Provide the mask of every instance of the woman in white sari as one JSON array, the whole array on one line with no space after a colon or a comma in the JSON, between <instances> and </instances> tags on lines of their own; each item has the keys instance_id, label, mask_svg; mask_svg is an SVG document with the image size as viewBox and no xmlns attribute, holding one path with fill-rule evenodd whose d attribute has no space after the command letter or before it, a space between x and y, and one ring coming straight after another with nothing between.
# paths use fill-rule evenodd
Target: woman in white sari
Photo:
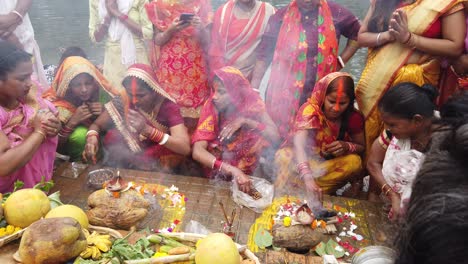
<instances>
[{"instance_id":1,"label":"woman in white sari","mask_svg":"<svg viewBox=\"0 0 468 264\"><path fill-rule=\"evenodd\" d=\"M93 42L99 42L107 38L105 48L105 53L103 69L103 74L111 83L116 89L122 89L121 82L128 67L133 64L138 63L149 64L148 54L147 49L145 44L145 40L151 40L153 36L153 27L147 16L145 9L148 0L89 0L90 15L89 26L89 31L90 37Z\"/></svg>"},{"instance_id":2,"label":"woman in white sari","mask_svg":"<svg viewBox=\"0 0 468 264\"><path fill-rule=\"evenodd\" d=\"M253 69L256 62L256 49L260 42L263 34L266 30L269 18L275 13L275 9L271 4L255 0L230 0L216 10L214 17L211 38L212 40L209 51L209 55L210 71L212 72L225 66L232 66L239 69L247 79L251 79Z\"/></svg>"},{"instance_id":3,"label":"woman in white sari","mask_svg":"<svg viewBox=\"0 0 468 264\"><path fill-rule=\"evenodd\" d=\"M28 14L28 10L32 4L32 0L0 0L0 40L7 41L21 48L27 52L33 55L33 80L37 81L42 85L42 89L46 89L49 86L43 69L43 65L40 53L39 47L34 37L34 31Z\"/></svg>"}]
</instances>

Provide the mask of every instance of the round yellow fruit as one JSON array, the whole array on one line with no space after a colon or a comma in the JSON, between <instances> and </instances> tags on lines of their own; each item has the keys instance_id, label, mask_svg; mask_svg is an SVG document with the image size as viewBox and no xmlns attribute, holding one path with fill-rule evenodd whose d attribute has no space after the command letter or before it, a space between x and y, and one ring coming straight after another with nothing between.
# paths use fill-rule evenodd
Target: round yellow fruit
<instances>
[{"instance_id":1,"label":"round yellow fruit","mask_svg":"<svg viewBox=\"0 0 468 264\"><path fill-rule=\"evenodd\" d=\"M197 243L197 249L195 255L195 262L198 264L211 264L215 263L232 264L240 264L240 256L237 247L233 241L230 237L222 233L212 233L207 236Z\"/></svg>"},{"instance_id":2,"label":"round yellow fruit","mask_svg":"<svg viewBox=\"0 0 468 264\"><path fill-rule=\"evenodd\" d=\"M87 229L89 226L89 222L86 213L80 208L74 205L68 204L64 205L62 205L55 208L49 211L45 217L46 218L68 217L74 218L76 220L80 223L81 227Z\"/></svg>"},{"instance_id":3,"label":"round yellow fruit","mask_svg":"<svg viewBox=\"0 0 468 264\"><path fill-rule=\"evenodd\" d=\"M43 217L49 212L50 208L50 203L48 198L46 194L40 190L34 189L21 189L11 194L7 199L4 205L4 212L5 218L8 224L19 227L24 228Z\"/></svg>"}]
</instances>

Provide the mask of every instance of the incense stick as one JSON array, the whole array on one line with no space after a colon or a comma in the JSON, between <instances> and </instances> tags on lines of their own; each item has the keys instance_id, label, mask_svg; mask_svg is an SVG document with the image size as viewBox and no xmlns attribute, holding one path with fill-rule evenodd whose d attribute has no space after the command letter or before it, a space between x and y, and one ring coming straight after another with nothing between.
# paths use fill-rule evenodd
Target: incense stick
<instances>
[{"instance_id":1,"label":"incense stick","mask_svg":"<svg viewBox=\"0 0 468 264\"><path fill-rule=\"evenodd\" d=\"M230 222L228 218L224 207L222 202L220 201L219 200L219 204L221 208L225 218L228 225L230 225Z\"/></svg>"}]
</instances>

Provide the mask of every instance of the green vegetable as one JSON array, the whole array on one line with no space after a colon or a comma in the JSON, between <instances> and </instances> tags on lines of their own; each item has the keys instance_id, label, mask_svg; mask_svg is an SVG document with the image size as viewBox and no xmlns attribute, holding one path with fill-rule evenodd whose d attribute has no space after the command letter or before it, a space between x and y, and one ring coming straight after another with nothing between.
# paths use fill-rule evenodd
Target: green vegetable
<instances>
[{"instance_id":1,"label":"green vegetable","mask_svg":"<svg viewBox=\"0 0 468 264\"><path fill-rule=\"evenodd\" d=\"M151 243L165 245L169 246L174 247L184 246L187 247L187 245L185 245L168 237L163 236L165 235L159 234L154 234L147 237L147 238ZM195 251L192 247L190 250L190 252L194 252Z\"/></svg>"},{"instance_id":2,"label":"green vegetable","mask_svg":"<svg viewBox=\"0 0 468 264\"><path fill-rule=\"evenodd\" d=\"M162 252L167 253L173 248L175 247L164 245L159 248L159 252Z\"/></svg>"},{"instance_id":3,"label":"green vegetable","mask_svg":"<svg viewBox=\"0 0 468 264\"><path fill-rule=\"evenodd\" d=\"M186 261L193 260L195 259L195 254L193 253L189 253L187 254L177 255L160 257L156 258L151 258L136 260L130 260L123 262L126 264L143 264L164 263L170 263Z\"/></svg>"},{"instance_id":4,"label":"green vegetable","mask_svg":"<svg viewBox=\"0 0 468 264\"><path fill-rule=\"evenodd\" d=\"M114 242L110 251L102 255L105 258L112 259L111 263L120 263L126 260L130 260L150 258L156 252L152 249L152 245L147 238L141 238L133 245L129 244L127 238L134 232L130 232L128 235L123 238L118 239ZM113 259L116 258L117 262Z\"/></svg>"},{"instance_id":5,"label":"green vegetable","mask_svg":"<svg viewBox=\"0 0 468 264\"><path fill-rule=\"evenodd\" d=\"M264 228L260 228L257 232L254 238L254 241L257 246L262 249L264 249L270 246L272 246L273 240L273 238L269 231L265 230Z\"/></svg>"}]
</instances>

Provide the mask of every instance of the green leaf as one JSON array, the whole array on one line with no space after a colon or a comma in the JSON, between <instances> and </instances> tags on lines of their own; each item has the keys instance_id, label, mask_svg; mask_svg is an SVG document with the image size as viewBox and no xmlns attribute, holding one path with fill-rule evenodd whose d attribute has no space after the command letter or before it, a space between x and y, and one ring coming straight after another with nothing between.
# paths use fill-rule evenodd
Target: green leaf
<instances>
[{"instance_id":1,"label":"green leaf","mask_svg":"<svg viewBox=\"0 0 468 264\"><path fill-rule=\"evenodd\" d=\"M326 244L322 242L321 242L315 247L315 251L319 256L323 256L327 254L326 251Z\"/></svg>"},{"instance_id":2,"label":"green leaf","mask_svg":"<svg viewBox=\"0 0 468 264\"><path fill-rule=\"evenodd\" d=\"M332 255L333 255L337 258L341 258L344 256L345 252L344 248L340 246L337 242L330 238L326 245L326 250L327 254ZM342 250L337 250L337 249L341 249Z\"/></svg>"},{"instance_id":3,"label":"green leaf","mask_svg":"<svg viewBox=\"0 0 468 264\"><path fill-rule=\"evenodd\" d=\"M63 202L61 202L60 197L60 191L57 191L48 196L50 202L51 208L52 209L57 207L63 205Z\"/></svg>"},{"instance_id":4,"label":"green leaf","mask_svg":"<svg viewBox=\"0 0 468 264\"><path fill-rule=\"evenodd\" d=\"M260 228L257 232L254 238L254 241L257 246L262 249L264 249L267 247L272 246L273 238L269 231L265 230L264 228Z\"/></svg>"},{"instance_id":5,"label":"green leaf","mask_svg":"<svg viewBox=\"0 0 468 264\"><path fill-rule=\"evenodd\" d=\"M41 181L32 188L42 190L44 192L48 193L52 188L54 185L54 184L53 180L47 181L45 181L45 177L43 176L42 175Z\"/></svg>"},{"instance_id":6,"label":"green leaf","mask_svg":"<svg viewBox=\"0 0 468 264\"><path fill-rule=\"evenodd\" d=\"M13 192L17 191L18 190L23 188L24 184L25 183L19 180L17 180L16 182L15 180Z\"/></svg>"}]
</instances>

